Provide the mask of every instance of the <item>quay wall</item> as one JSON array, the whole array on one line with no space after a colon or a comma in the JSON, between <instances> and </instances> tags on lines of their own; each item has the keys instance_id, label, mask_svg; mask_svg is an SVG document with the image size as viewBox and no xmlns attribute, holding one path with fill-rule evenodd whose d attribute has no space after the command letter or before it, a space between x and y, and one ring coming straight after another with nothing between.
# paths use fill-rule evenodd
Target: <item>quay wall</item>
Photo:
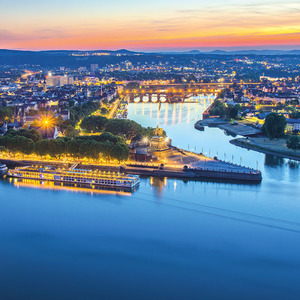
<instances>
[{"instance_id":1,"label":"quay wall","mask_svg":"<svg viewBox=\"0 0 300 300\"><path fill-rule=\"evenodd\" d=\"M206 169L187 169L186 171L182 170L162 169L164 170L158 169L153 169L138 167L132 167L122 166L120 170L123 172L131 174L135 174L143 176L164 177L168 177L173 178L198 180L201 179L211 179L241 181L259 182L262 180L262 176L260 172L247 173L245 172L230 172Z\"/></svg>"}]
</instances>

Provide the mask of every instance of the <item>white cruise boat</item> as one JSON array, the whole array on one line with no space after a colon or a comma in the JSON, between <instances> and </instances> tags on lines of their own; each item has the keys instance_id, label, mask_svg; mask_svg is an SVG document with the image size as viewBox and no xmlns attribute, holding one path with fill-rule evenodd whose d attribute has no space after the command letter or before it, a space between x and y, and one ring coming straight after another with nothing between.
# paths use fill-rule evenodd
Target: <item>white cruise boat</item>
<instances>
[{"instance_id":1,"label":"white cruise boat","mask_svg":"<svg viewBox=\"0 0 300 300\"><path fill-rule=\"evenodd\" d=\"M0 164L0 176L2 176L6 175L6 174L8 170L7 166L4 164Z\"/></svg>"},{"instance_id":2,"label":"white cruise boat","mask_svg":"<svg viewBox=\"0 0 300 300\"><path fill-rule=\"evenodd\" d=\"M53 181L72 184L81 184L95 186L99 186L119 188L125 188L132 189L136 187L139 183L140 179L138 175L128 175L114 172L96 171L89 170L75 169L63 169L52 167L45 167L27 166L25 167L19 167L8 171L8 176L11 177L23 179L28 179Z\"/></svg>"}]
</instances>

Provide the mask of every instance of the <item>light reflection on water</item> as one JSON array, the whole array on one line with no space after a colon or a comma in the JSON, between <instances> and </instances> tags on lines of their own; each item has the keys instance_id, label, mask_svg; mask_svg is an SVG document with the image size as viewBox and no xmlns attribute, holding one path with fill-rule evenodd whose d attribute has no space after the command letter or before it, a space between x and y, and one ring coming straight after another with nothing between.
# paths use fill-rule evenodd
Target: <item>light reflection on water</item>
<instances>
[{"instance_id":1,"label":"light reflection on water","mask_svg":"<svg viewBox=\"0 0 300 300\"><path fill-rule=\"evenodd\" d=\"M112 194L101 194L93 195L65 190L39 189L32 187L17 187L6 181L0 181L0 283L0 299L178 299L299 299L300 291L300 224L299 220L300 204L299 198L300 188L299 163L243 149L229 144L230 137L217 128L206 128L203 133L192 128L208 104L202 100L198 103L180 104L167 104L133 103L129 105L129 117L147 126L162 126L175 144L187 149L209 153L213 156L217 154L220 158L244 164L250 167L256 167L256 161L263 174L263 181L257 185L213 182L199 182L174 179L142 178L139 189L129 197Z\"/></svg>"},{"instance_id":2,"label":"light reflection on water","mask_svg":"<svg viewBox=\"0 0 300 300\"><path fill-rule=\"evenodd\" d=\"M267 155L235 146L228 142L235 137L228 135L218 128L210 128L206 127L204 132L197 131L194 127L195 122L201 119L204 111L211 103L214 97L201 97L194 97L190 99L196 103L185 103L173 104L163 103L159 104L155 103L130 103L128 110L128 118L136 121L145 126L155 127L158 125L166 131L169 138L171 138L173 145L181 148L199 153L201 152L208 156L212 157L216 156L220 159L237 164L241 164L252 168L261 170L265 179L276 180L280 181L283 180L298 182L300 178L299 171L299 162L293 161L275 156L271 155Z\"/></svg>"}]
</instances>

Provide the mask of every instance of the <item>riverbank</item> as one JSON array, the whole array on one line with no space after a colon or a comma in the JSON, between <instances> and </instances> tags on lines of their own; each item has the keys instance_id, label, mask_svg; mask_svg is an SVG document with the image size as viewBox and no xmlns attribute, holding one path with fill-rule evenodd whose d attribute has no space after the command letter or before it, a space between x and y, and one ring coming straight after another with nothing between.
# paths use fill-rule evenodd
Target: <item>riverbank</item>
<instances>
[{"instance_id":1,"label":"riverbank","mask_svg":"<svg viewBox=\"0 0 300 300\"><path fill-rule=\"evenodd\" d=\"M230 141L231 144L244 148L267 154L269 154L300 161L300 150L295 151L287 148L285 144L286 143L285 139L274 140L270 140L266 138L238 138Z\"/></svg>"},{"instance_id":2,"label":"riverbank","mask_svg":"<svg viewBox=\"0 0 300 300\"><path fill-rule=\"evenodd\" d=\"M70 168L70 167L73 163L68 162L56 161L52 161L34 160L36 161L28 160L22 160L20 159L16 160L11 158L7 159L0 158L0 163L2 163L8 166L9 168L13 168L23 166L37 165L44 166L50 166L62 168ZM78 167L82 169L90 169L94 170L96 169L113 172L118 172L120 168L118 165L108 164L92 164L94 163L88 164L80 162L79 161L78 166ZM78 163L73 162L76 164Z\"/></svg>"},{"instance_id":3,"label":"riverbank","mask_svg":"<svg viewBox=\"0 0 300 300\"><path fill-rule=\"evenodd\" d=\"M261 133L261 130L245 124L238 122L234 122L232 123L222 119L223 118L210 118L208 119L200 120L195 123L194 128L195 128L202 131L204 130L204 126L213 127L217 127L223 130L232 135L237 136L237 135L244 136L250 136L257 135Z\"/></svg>"},{"instance_id":4,"label":"riverbank","mask_svg":"<svg viewBox=\"0 0 300 300\"><path fill-rule=\"evenodd\" d=\"M224 130L228 133L232 135L249 136L257 135L261 133L261 130L257 129L252 127L238 122L233 122L235 123L230 123L217 126L221 129Z\"/></svg>"},{"instance_id":5,"label":"riverbank","mask_svg":"<svg viewBox=\"0 0 300 300\"><path fill-rule=\"evenodd\" d=\"M113 172L122 172L130 174L135 174L144 176L159 177L168 177L172 178L196 180L210 179L232 181L236 182L241 181L260 182L262 178L261 172L253 169L219 160L216 158L212 159L203 155L180 149L172 146L165 159L157 161L155 164L144 163L140 163L129 161L122 166L118 164L113 165L109 164L103 164L75 162L73 164L76 168L108 171ZM38 165L43 166L49 165L57 167L70 168L72 164L71 162L47 161L37 160L33 162L28 160L15 160L11 158L9 159L0 159L1 162L5 164L10 168L18 166Z\"/></svg>"}]
</instances>

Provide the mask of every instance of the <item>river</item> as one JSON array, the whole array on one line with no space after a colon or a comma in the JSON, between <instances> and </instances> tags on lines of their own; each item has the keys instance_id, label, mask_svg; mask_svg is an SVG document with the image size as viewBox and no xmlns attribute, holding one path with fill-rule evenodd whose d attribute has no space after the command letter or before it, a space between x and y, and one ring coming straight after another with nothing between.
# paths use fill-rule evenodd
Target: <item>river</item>
<instances>
[{"instance_id":1,"label":"river","mask_svg":"<svg viewBox=\"0 0 300 300\"><path fill-rule=\"evenodd\" d=\"M75 190L48 189L42 186L17 186L6 180L0 182L0 268L0 299L203 299L300 299L300 279L300 172L299 163L237 147L228 143L231 138L218 128L205 128L204 132L196 131L193 126L212 99L203 97L192 99L199 103L172 104L136 103L129 104L127 117L147 126L161 126L176 146L262 170L263 179L261 183L253 185L228 183L183 181L172 179L143 178L137 192L129 194L79 192Z\"/></svg>"}]
</instances>

